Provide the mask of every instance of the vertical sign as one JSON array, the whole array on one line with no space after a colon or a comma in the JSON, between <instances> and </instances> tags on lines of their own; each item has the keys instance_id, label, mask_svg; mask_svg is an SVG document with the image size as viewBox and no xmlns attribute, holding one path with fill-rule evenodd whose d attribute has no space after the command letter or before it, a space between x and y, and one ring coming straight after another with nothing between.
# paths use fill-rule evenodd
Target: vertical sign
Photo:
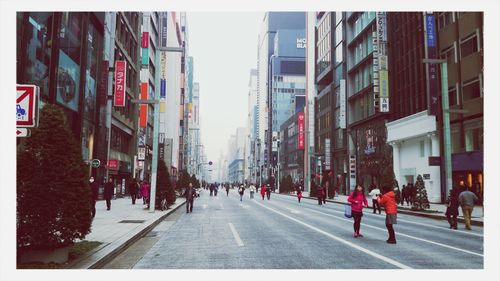
<instances>
[{"instance_id":1,"label":"vertical sign","mask_svg":"<svg viewBox=\"0 0 500 281\"><path fill-rule=\"evenodd\" d=\"M161 51L160 54L160 98L166 98L166 76L167 54L165 51Z\"/></svg>"},{"instance_id":2,"label":"vertical sign","mask_svg":"<svg viewBox=\"0 0 500 281\"><path fill-rule=\"evenodd\" d=\"M339 127L342 129L346 129L346 80L341 78L340 83L340 96L339 101L340 105L339 114Z\"/></svg>"},{"instance_id":3,"label":"vertical sign","mask_svg":"<svg viewBox=\"0 0 500 281\"><path fill-rule=\"evenodd\" d=\"M330 140L331 139L327 138L325 140L325 170L329 171L331 168L331 155Z\"/></svg>"},{"instance_id":4,"label":"vertical sign","mask_svg":"<svg viewBox=\"0 0 500 281\"><path fill-rule=\"evenodd\" d=\"M377 29L376 33L377 49L377 53L374 52L374 58L377 57L377 60L374 59L374 71L376 66L378 72L377 75L374 74L374 80L376 75L378 77L375 85L375 80L374 84L377 89L374 88L375 92L374 97L375 101L374 102L375 106L378 107L380 112L389 112L389 87L388 74L387 51L387 23L386 12L377 12L377 17L376 21Z\"/></svg>"},{"instance_id":5,"label":"vertical sign","mask_svg":"<svg viewBox=\"0 0 500 281\"><path fill-rule=\"evenodd\" d=\"M298 115L298 149L300 150L304 150L304 124L304 112L299 112Z\"/></svg>"},{"instance_id":6,"label":"vertical sign","mask_svg":"<svg viewBox=\"0 0 500 281\"><path fill-rule=\"evenodd\" d=\"M98 89L99 103L101 105L105 105L107 100L108 81L109 73L109 61L104 59L101 63L101 78L99 82L99 91Z\"/></svg>"},{"instance_id":7,"label":"vertical sign","mask_svg":"<svg viewBox=\"0 0 500 281\"><path fill-rule=\"evenodd\" d=\"M380 105L380 112L389 112L389 90L388 71L386 70L380 70L379 72L379 76L380 102L379 107Z\"/></svg>"},{"instance_id":8,"label":"vertical sign","mask_svg":"<svg viewBox=\"0 0 500 281\"><path fill-rule=\"evenodd\" d=\"M429 86L429 115L434 115L435 117L438 113L438 87L439 89L438 80L438 68L437 64L426 64L426 67L428 67L428 71L429 77L428 76ZM428 58L433 59L437 58L436 30L435 27L434 15L430 14L425 15L426 43Z\"/></svg>"},{"instance_id":9,"label":"vertical sign","mask_svg":"<svg viewBox=\"0 0 500 281\"><path fill-rule=\"evenodd\" d=\"M350 185L351 189L355 187L356 183L356 156L354 155L350 155L349 158L349 167L350 181Z\"/></svg>"},{"instance_id":10,"label":"vertical sign","mask_svg":"<svg viewBox=\"0 0 500 281\"><path fill-rule=\"evenodd\" d=\"M167 23L168 21L167 16L167 12L161 12L160 15L160 46L163 47L167 47Z\"/></svg>"},{"instance_id":11,"label":"vertical sign","mask_svg":"<svg viewBox=\"0 0 500 281\"><path fill-rule=\"evenodd\" d=\"M148 105L146 104L141 104L140 107L140 118L139 122L140 127L145 128L146 128L147 124L147 115ZM146 82L142 82L141 85L141 100L147 100L148 96L148 83Z\"/></svg>"},{"instance_id":12,"label":"vertical sign","mask_svg":"<svg viewBox=\"0 0 500 281\"><path fill-rule=\"evenodd\" d=\"M149 65L149 33L147 32L143 32L142 35L142 41L141 45L142 49L142 65Z\"/></svg>"},{"instance_id":13,"label":"vertical sign","mask_svg":"<svg viewBox=\"0 0 500 281\"><path fill-rule=\"evenodd\" d=\"M149 46L149 33L147 32L143 32L142 35L142 42L141 47L144 48L148 48Z\"/></svg>"},{"instance_id":14,"label":"vertical sign","mask_svg":"<svg viewBox=\"0 0 500 281\"><path fill-rule=\"evenodd\" d=\"M121 60L117 60L115 64L115 85L114 102L114 106L117 107L124 107L125 105L125 100L126 78L126 61Z\"/></svg>"}]
</instances>

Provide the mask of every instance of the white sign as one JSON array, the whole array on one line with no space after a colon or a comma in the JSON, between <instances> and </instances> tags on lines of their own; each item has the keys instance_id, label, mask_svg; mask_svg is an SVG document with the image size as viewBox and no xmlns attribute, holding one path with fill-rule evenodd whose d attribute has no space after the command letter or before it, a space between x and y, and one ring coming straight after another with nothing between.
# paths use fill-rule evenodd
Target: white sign
<instances>
[{"instance_id":1,"label":"white sign","mask_svg":"<svg viewBox=\"0 0 500 281\"><path fill-rule=\"evenodd\" d=\"M29 137L30 135L30 131L26 128L18 128L16 129L17 133L17 137Z\"/></svg>"},{"instance_id":2,"label":"white sign","mask_svg":"<svg viewBox=\"0 0 500 281\"><path fill-rule=\"evenodd\" d=\"M297 38L296 41L296 48L301 49L306 48L306 42L307 44L306 38Z\"/></svg>"},{"instance_id":3,"label":"white sign","mask_svg":"<svg viewBox=\"0 0 500 281\"><path fill-rule=\"evenodd\" d=\"M346 129L346 80L341 78L340 83L340 96L339 101L340 105L339 114L339 127L343 129Z\"/></svg>"},{"instance_id":4,"label":"white sign","mask_svg":"<svg viewBox=\"0 0 500 281\"><path fill-rule=\"evenodd\" d=\"M138 150L138 160L145 160L146 148L144 147L139 147Z\"/></svg>"},{"instance_id":5,"label":"white sign","mask_svg":"<svg viewBox=\"0 0 500 281\"><path fill-rule=\"evenodd\" d=\"M325 170L330 170L331 162L331 158L330 154L331 154L330 144L330 140L331 139L327 138L325 140Z\"/></svg>"},{"instance_id":6,"label":"white sign","mask_svg":"<svg viewBox=\"0 0 500 281\"><path fill-rule=\"evenodd\" d=\"M387 40L387 27L386 16L386 12L377 12L377 38L379 41L380 42L386 42Z\"/></svg>"},{"instance_id":7,"label":"white sign","mask_svg":"<svg viewBox=\"0 0 500 281\"><path fill-rule=\"evenodd\" d=\"M351 189L354 189L356 185L356 156L354 155L350 155L349 164L350 185Z\"/></svg>"},{"instance_id":8,"label":"white sign","mask_svg":"<svg viewBox=\"0 0 500 281\"><path fill-rule=\"evenodd\" d=\"M161 51L160 54L160 79L166 79L166 75L167 57L167 52L163 51Z\"/></svg>"},{"instance_id":9,"label":"white sign","mask_svg":"<svg viewBox=\"0 0 500 281\"><path fill-rule=\"evenodd\" d=\"M38 127L38 115L39 93L39 87L34 85L17 85L16 111L16 123L17 127Z\"/></svg>"},{"instance_id":10,"label":"white sign","mask_svg":"<svg viewBox=\"0 0 500 281\"><path fill-rule=\"evenodd\" d=\"M380 98L380 112L389 112L389 98Z\"/></svg>"}]
</instances>

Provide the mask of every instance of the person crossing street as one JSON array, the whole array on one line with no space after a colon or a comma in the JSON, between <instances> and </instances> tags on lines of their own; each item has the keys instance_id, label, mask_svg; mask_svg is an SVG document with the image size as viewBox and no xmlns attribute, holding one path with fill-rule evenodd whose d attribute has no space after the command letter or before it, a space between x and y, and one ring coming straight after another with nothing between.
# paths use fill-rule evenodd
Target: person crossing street
<instances>
[{"instance_id":1,"label":"person crossing street","mask_svg":"<svg viewBox=\"0 0 500 281\"><path fill-rule=\"evenodd\" d=\"M262 198L262 200L264 200L266 191L266 189L264 185L263 183L260 189L260 191Z\"/></svg>"},{"instance_id":2,"label":"person crossing street","mask_svg":"<svg viewBox=\"0 0 500 281\"><path fill-rule=\"evenodd\" d=\"M238 190L238 192L240 196L240 201L241 203L244 193L245 189L243 184L241 184Z\"/></svg>"},{"instance_id":3,"label":"person crossing street","mask_svg":"<svg viewBox=\"0 0 500 281\"><path fill-rule=\"evenodd\" d=\"M380 205L377 200L379 195L381 194L380 189L377 187L373 185L372 188L373 189L369 192L369 196L372 198L373 214L377 214L376 213L377 208L380 215L381 213L381 209Z\"/></svg>"},{"instance_id":4,"label":"person crossing street","mask_svg":"<svg viewBox=\"0 0 500 281\"><path fill-rule=\"evenodd\" d=\"M391 187L385 186L384 189L387 192L384 194L379 196L377 200L379 204L384 206L384 209L386 213L386 219L385 223L388 231L389 237L386 242L390 244L396 244L396 240L395 233L393 226L393 224L397 224L397 207L395 191L398 189L394 187L394 190L391 190Z\"/></svg>"}]
</instances>

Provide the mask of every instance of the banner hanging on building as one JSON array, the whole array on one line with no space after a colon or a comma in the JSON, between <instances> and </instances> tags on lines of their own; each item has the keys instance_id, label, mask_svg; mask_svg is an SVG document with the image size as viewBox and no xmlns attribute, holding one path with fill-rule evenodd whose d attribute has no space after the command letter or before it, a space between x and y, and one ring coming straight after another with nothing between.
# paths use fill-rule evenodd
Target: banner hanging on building
<instances>
[{"instance_id":1,"label":"banner hanging on building","mask_svg":"<svg viewBox=\"0 0 500 281\"><path fill-rule=\"evenodd\" d=\"M167 74L166 75L167 68L166 70L167 64L167 54L165 51L161 51L160 54L160 97L162 98L166 98L166 80Z\"/></svg>"},{"instance_id":2,"label":"banner hanging on building","mask_svg":"<svg viewBox=\"0 0 500 281\"><path fill-rule=\"evenodd\" d=\"M429 93L429 105L428 107L429 115L437 116L439 108L438 105L438 92L439 88L438 73L438 64L425 64L428 69ZM428 58L433 59L437 58L437 50L435 20L434 14L425 14L426 44Z\"/></svg>"},{"instance_id":3,"label":"banner hanging on building","mask_svg":"<svg viewBox=\"0 0 500 281\"><path fill-rule=\"evenodd\" d=\"M140 127L145 128L147 125L147 115L148 105L146 104L141 104L140 107L140 118L139 122ZM141 85L141 100L147 100L148 98L148 83L146 82L142 82Z\"/></svg>"},{"instance_id":4,"label":"banner hanging on building","mask_svg":"<svg viewBox=\"0 0 500 281\"><path fill-rule=\"evenodd\" d=\"M305 124L304 119L304 112L299 112L298 115L298 149L300 150L304 150L304 144L305 140L304 133L304 128Z\"/></svg>"},{"instance_id":5,"label":"banner hanging on building","mask_svg":"<svg viewBox=\"0 0 500 281\"><path fill-rule=\"evenodd\" d=\"M330 140L329 138L325 138L325 170L329 171L331 168L331 153Z\"/></svg>"},{"instance_id":6,"label":"banner hanging on building","mask_svg":"<svg viewBox=\"0 0 500 281\"><path fill-rule=\"evenodd\" d=\"M115 63L115 85L114 102L114 106L117 107L124 107L125 105L126 83L126 61L121 60L117 60Z\"/></svg>"},{"instance_id":7,"label":"banner hanging on building","mask_svg":"<svg viewBox=\"0 0 500 281\"><path fill-rule=\"evenodd\" d=\"M346 80L341 78L340 83L340 89L339 97L340 95L339 101L340 105L339 114L339 127L342 129L346 129Z\"/></svg>"}]
</instances>

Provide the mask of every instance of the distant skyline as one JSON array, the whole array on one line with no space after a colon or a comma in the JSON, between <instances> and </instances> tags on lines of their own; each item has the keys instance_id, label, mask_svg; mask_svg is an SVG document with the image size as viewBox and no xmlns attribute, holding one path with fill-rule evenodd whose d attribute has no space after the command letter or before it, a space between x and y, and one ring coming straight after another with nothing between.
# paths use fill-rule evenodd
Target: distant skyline
<instances>
[{"instance_id":1,"label":"distant skyline","mask_svg":"<svg viewBox=\"0 0 500 281\"><path fill-rule=\"evenodd\" d=\"M259 31L265 12L187 12L187 21L189 41L189 54L194 60L194 81L200 83L200 121L202 140L209 161L217 162L221 152L227 153L227 145L230 135L235 134L237 127L246 127L247 115L249 82L251 69L257 67L257 48Z\"/></svg>"}]
</instances>

